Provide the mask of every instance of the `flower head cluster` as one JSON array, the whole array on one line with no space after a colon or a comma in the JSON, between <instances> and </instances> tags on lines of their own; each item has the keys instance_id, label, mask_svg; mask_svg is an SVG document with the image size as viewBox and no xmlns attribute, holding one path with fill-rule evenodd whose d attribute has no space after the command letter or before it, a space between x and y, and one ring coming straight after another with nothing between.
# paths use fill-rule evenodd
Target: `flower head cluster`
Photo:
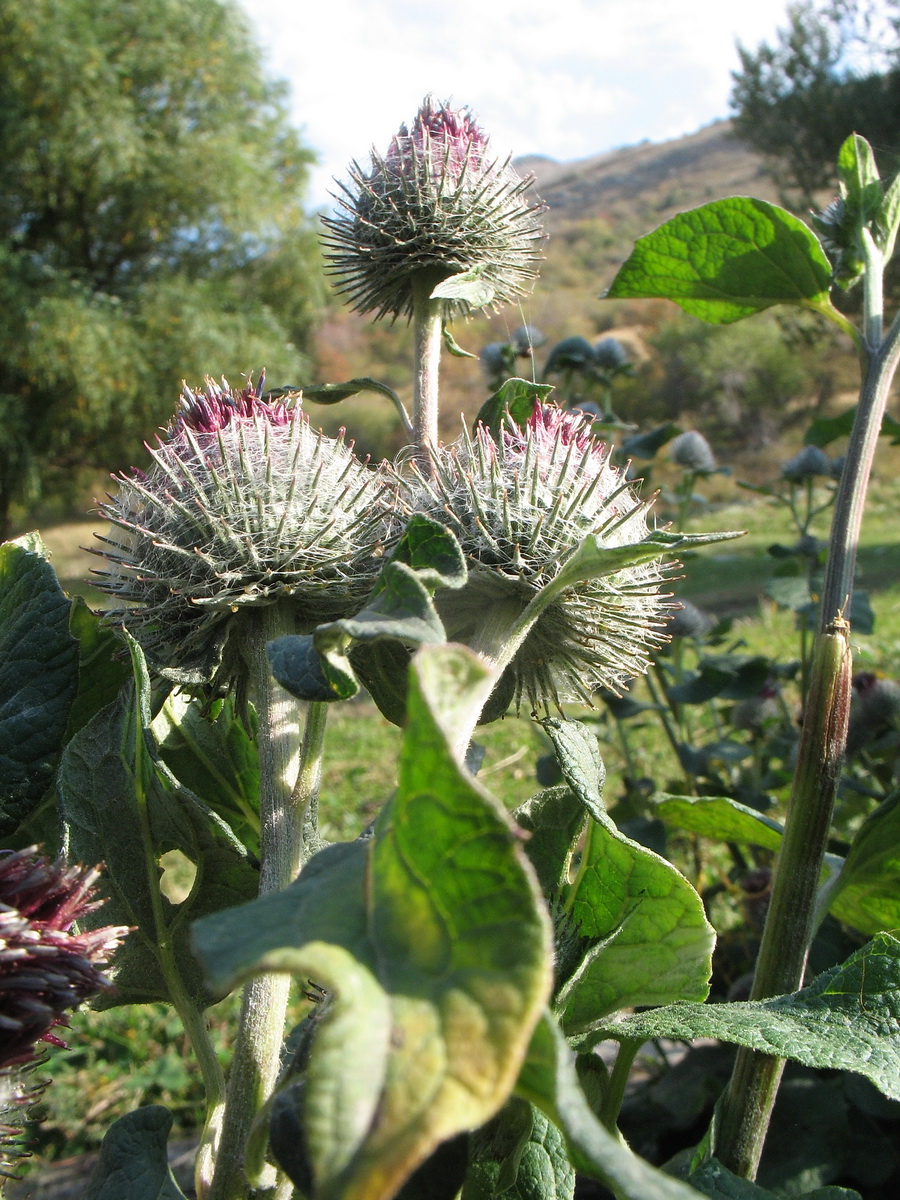
<instances>
[{"instance_id":1,"label":"flower head cluster","mask_svg":"<svg viewBox=\"0 0 900 1200\"><path fill-rule=\"evenodd\" d=\"M412 315L414 280L423 279L430 288L453 276L475 270L497 305L525 295L536 276L537 249L542 233L537 217L542 205L525 197L531 181L521 179L509 164L490 158L487 138L466 110L456 110L427 98L410 127L402 125L383 158L373 150L370 170L351 164L349 185L342 185L336 215L324 219L331 270L339 279L338 285L354 308L380 317ZM448 315L470 312L470 302L461 298L445 302Z\"/></svg>"},{"instance_id":2,"label":"flower head cluster","mask_svg":"<svg viewBox=\"0 0 900 1200\"><path fill-rule=\"evenodd\" d=\"M101 509L113 524L101 553L112 565L100 574L100 586L124 605L116 614L163 673L180 682L204 683L220 677L226 644L237 618L248 608L288 600L299 630L351 613L370 589L391 531L397 490L386 474L368 468L340 438L333 440L311 429L297 398L270 402L263 398L263 379L238 391L208 381L203 393L185 389L180 410L151 454L152 469L119 478L119 494Z\"/></svg>"},{"instance_id":3,"label":"flower head cluster","mask_svg":"<svg viewBox=\"0 0 900 1200\"><path fill-rule=\"evenodd\" d=\"M450 638L479 647L479 631L488 620L523 613L536 594L556 577L582 540L593 534L602 546L613 548L638 542L648 533L647 509L618 470L610 464L608 450L591 436L589 418L551 406L539 406L523 428L508 423L497 442L483 426L435 452L431 476L418 475L416 507L454 530L468 559L469 581L460 591L437 592L435 601ZM534 710L577 698L589 701L600 687L617 692L648 666L650 649L667 641L664 629L671 599L661 591L667 568L657 560L571 586L543 610L509 667L517 705L525 697Z\"/></svg>"},{"instance_id":4,"label":"flower head cluster","mask_svg":"<svg viewBox=\"0 0 900 1200\"><path fill-rule=\"evenodd\" d=\"M72 924L100 906L92 899L99 871L78 866L67 867L61 860L51 863L33 848L0 855L0 1069L33 1060L38 1041L63 1045L53 1029L65 1023L65 1013L109 985L100 968L128 931L123 927L104 927L81 933L72 932Z\"/></svg>"}]
</instances>

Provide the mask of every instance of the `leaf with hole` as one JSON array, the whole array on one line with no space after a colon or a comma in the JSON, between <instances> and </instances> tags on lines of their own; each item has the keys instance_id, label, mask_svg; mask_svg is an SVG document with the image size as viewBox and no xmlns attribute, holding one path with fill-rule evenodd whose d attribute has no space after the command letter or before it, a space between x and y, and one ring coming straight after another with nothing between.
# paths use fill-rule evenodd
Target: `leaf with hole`
<instances>
[{"instance_id":1,"label":"leaf with hole","mask_svg":"<svg viewBox=\"0 0 900 1200\"><path fill-rule=\"evenodd\" d=\"M117 990L98 999L98 1007L172 999L163 968L163 956L169 954L188 994L200 1005L211 1003L198 966L188 945L188 929L192 919L243 902L258 891L258 872L226 823L178 783L158 757L149 717L149 680L141 651L131 642L134 684L89 722L67 746L60 765L57 784L61 816L67 828L71 857L86 863L105 862L103 885L110 898L103 907L82 922L88 927L113 923L136 927L117 954L111 973ZM180 850L197 868L190 895L177 906L158 893L159 858L171 850Z\"/></svg>"}]
</instances>

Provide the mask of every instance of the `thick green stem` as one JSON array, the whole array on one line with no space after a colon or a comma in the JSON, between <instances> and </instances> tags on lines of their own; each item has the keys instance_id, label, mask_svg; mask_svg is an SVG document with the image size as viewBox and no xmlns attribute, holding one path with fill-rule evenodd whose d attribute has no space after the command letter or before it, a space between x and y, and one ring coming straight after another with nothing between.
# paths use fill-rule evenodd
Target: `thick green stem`
<instances>
[{"instance_id":1,"label":"thick green stem","mask_svg":"<svg viewBox=\"0 0 900 1200\"><path fill-rule=\"evenodd\" d=\"M414 370L413 438L421 468L426 472L431 472L431 453L438 443L439 389L439 365L442 346L442 300L431 299L431 294L440 277L424 270L413 282Z\"/></svg>"},{"instance_id":2,"label":"thick green stem","mask_svg":"<svg viewBox=\"0 0 900 1200\"><path fill-rule=\"evenodd\" d=\"M848 624L842 620L831 625L817 640L797 765L781 849L775 868L771 900L751 994L753 1000L793 992L800 986L812 931L813 915L846 737L851 687L851 659ZM754 1179L783 1067L783 1060L741 1049L723 1102L716 1142L716 1156L734 1173Z\"/></svg>"},{"instance_id":3,"label":"thick green stem","mask_svg":"<svg viewBox=\"0 0 900 1200\"><path fill-rule=\"evenodd\" d=\"M867 357L862 389L835 504L823 590L819 630L815 645L795 776L751 998L761 999L795 990L801 984L816 915L816 900L846 737L850 693L851 661L848 624L842 615L849 610L857 550L868 484L886 402L900 356L900 315L882 342L882 293L883 257L868 235L863 246L866 262L864 282L864 344ZM717 1157L738 1175L755 1177L783 1067L783 1060L741 1049L723 1102L716 1142Z\"/></svg>"},{"instance_id":4,"label":"thick green stem","mask_svg":"<svg viewBox=\"0 0 900 1200\"><path fill-rule=\"evenodd\" d=\"M291 803L298 772L297 702L271 677L265 645L276 637L295 631L286 610L277 604L259 610L256 625L247 635L244 646L252 697L257 711L260 772L260 896L279 892L295 878L303 862L302 814ZM214 1177L208 1200L247 1200L255 1186L275 1189L265 1194L287 1200L291 1192L291 1185L271 1179L248 1181L244 1171L244 1149L254 1117L271 1092L278 1074L290 985L289 975L260 975L245 985Z\"/></svg>"}]
</instances>

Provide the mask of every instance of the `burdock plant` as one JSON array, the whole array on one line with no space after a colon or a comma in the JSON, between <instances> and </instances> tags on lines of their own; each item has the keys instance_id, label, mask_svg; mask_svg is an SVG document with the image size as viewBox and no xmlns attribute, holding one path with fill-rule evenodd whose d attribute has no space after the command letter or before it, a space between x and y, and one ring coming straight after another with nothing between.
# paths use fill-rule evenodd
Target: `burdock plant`
<instances>
[{"instance_id":1,"label":"burdock plant","mask_svg":"<svg viewBox=\"0 0 900 1200\"><path fill-rule=\"evenodd\" d=\"M108 514L106 590L123 602L111 621L125 627L135 670L116 700L84 713L85 687L57 723L67 743L55 784L73 842L110 845L109 873L144 939L119 974L143 997L169 996L198 1031L206 1003L247 983L228 1090L211 1043L202 1070L213 1100L197 1172L202 1200L285 1200L294 1187L312 1200L503 1194L532 1187L564 1199L574 1194L574 1165L624 1200L691 1200L699 1193L632 1156L613 1130L632 1063L642 1041L700 1033L747 1042L713 1132L716 1153L742 1175L753 1175L781 1063L749 1048L790 1047L783 1020L798 1020L806 1062L847 1063L847 1028L868 1048L863 1068L883 1084L900 948L889 938L838 968L847 978L768 1003L707 1005L713 936L700 895L670 862L624 835L604 809L597 739L564 706L627 687L666 637L668 557L696 540L652 527L650 510L593 435L588 417L553 406L543 385L507 380L450 446L437 442L437 351L445 318L520 293L532 277L539 230L523 184L492 158L472 117L429 102L367 171L355 166L329 234L334 266L352 303L376 316L411 316L417 329L414 442L393 467L369 468L344 444L313 433L296 399L274 400L260 386L189 391L145 472L123 477ZM785 831L721 797L687 797L703 822L725 820L722 840L781 841L753 999L796 990L823 895L819 888L851 687L846 605L862 497L889 382L900 356L900 324L882 338L879 273L900 214L900 186L888 192L874 233L858 204L853 233L866 263L865 335L854 335L869 367L841 487L796 778ZM788 299L851 327L830 304L831 267L810 231L775 207L739 198L678 217L639 246L618 277L614 295L666 295L708 319L728 321ZM352 842L321 846L314 813L327 703L353 695L358 671L404 724L395 788L372 826ZM141 645L163 681L211 696L243 692L257 709L261 815L259 897L253 856L214 804L256 764L197 708L161 745ZM495 716L511 702L533 709L552 743L565 785L541 790L511 816L468 769L471 736L491 697ZM161 1148L130 1113L90 1194L116 1194L118 1172L158 1167ZM161 896L159 860L175 847L196 864L195 886L180 906ZM851 143L842 168L848 191L880 192L859 142ZM313 1008L284 1048L283 1015L291 976ZM698 1188L737 1192L703 1145L692 1160ZM94 630L72 647L66 608L61 649L90 669ZM300 755L292 726L296 696L311 701ZM608 1075L593 1050L610 1037L622 1047ZM159 1170L155 1194L178 1194ZM564 945L554 959L552 911ZM267 642L280 683L267 672Z\"/></svg>"},{"instance_id":2,"label":"burdock plant","mask_svg":"<svg viewBox=\"0 0 900 1200\"><path fill-rule=\"evenodd\" d=\"M358 459L349 445L313 430L297 396L266 400L263 376L238 390L208 380L203 390L185 388L178 413L150 452L153 466L120 477L118 494L101 508L112 524L101 553L111 565L99 574L100 586L121 604L108 616L134 636L164 679L202 689L208 697L231 692L255 705L260 759L260 894L275 893L292 881L318 845L315 813L325 728L325 707L310 705L301 746L296 702L271 679L264 645L275 637L307 631L320 622L354 613L373 584L386 547L396 534L397 487L391 476ZM223 1157L239 1160L254 1107L247 1097L266 1094L274 1082L288 996L289 977L262 976L248 984L231 1082L232 1094L222 1135ZM214 1117L207 1138L216 1137Z\"/></svg>"}]
</instances>

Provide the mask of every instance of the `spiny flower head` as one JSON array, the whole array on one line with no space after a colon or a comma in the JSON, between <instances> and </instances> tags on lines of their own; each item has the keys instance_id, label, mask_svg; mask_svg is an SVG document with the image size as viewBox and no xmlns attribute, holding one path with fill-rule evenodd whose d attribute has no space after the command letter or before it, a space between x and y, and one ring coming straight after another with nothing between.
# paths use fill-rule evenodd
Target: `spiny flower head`
<instances>
[{"instance_id":1,"label":"spiny flower head","mask_svg":"<svg viewBox=\"0 0 900 1200\"><path fill-rule=\"evenodd\" d=\"M497 442L483 426L435 452L430 477L417 472L417 507L454 531L468 559L468 584L458 591L437 592L435 601L450 638L479 647L479 630L492 613L521 613L540 589L555 578L582 540L592 534L610 548L636 543L648 533L647 508L611 462L607 448L593 438L588 417L545 404L537 407L523 428L507 422ZM649 665L649 651L667 641L664 630L671 599L660 591L667 568L655 561L572 586L544 609L511 664L513 694L518 705L524 696L536 711L576 698L590 702L594 692L604 687L616 693Z\"/></svg>"},{"instance_id":2,"label":"spiny flower head","mask_svg":"<svg viewBox=\"0 0 900 1200\"><path fill-rule=\"evenodd\" d=\"M128 931L125 927L104 927L81 933L72 932L72 924L100 906L93 898L99 870L66 865L61 859L51 863L33 847L0 855L0 1069L32 1061L38 1041L64 1045L52 1030L66 1023L65 1015L93 994L110 986L100 968Z\"/></svg>"},{"instance_id":3,"label":"spiny flower head","mask_svg":"<svg viewBox=\"0 0 900 1200\"><path fill-rule=\"evenodd\" d=\"M430 289L449 277L475 270L497 306L516 299L528 292L536 276L537 248L543 234L537 217L542 205L525 197L532 180L522 180L508 162L491 158L487 138L466 109L454 110L427 97L410 127L402 125L383 157L373 149L368 171L355 162L349 167L350 183L341 187L336 215L324 218L330 270L339 280L338 287L355 309L382 317L412 316L415 281ZM471 312L472 305L464 299L445 300L446 316Z\"/></svg>"},{"instance_id":4,"label":"spiny flower head","mask_svg":"<svg viewBox=\"0 0 900 1200\"><path fill-rule=\"evenodd\" d=\"M228 684L226 647L235 623L250 608L288 600L299 630L352 613L371 587L392 528L397 489L387 474L357 459L349 445L312 430L296 396L270 402L263 398L264 375L255 388L252 383L237 392L209 381L200 393L185 388L179 410L155 448L148 447L153 461L150 470L119 476L119 494L100 509L113 525L101 554L113 565L100 575L100 586L124 605L115 613L162 673L178 682Z\"/></svg>"}]
</instances>

